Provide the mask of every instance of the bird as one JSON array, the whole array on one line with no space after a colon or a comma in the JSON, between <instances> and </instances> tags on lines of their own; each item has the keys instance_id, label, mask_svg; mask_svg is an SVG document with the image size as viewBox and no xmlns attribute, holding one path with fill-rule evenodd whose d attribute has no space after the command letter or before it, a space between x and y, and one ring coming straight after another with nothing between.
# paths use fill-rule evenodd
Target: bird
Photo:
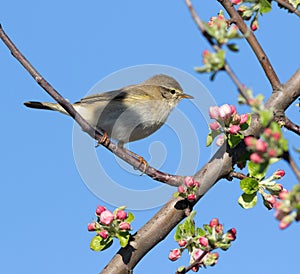
<instances>
[{"instance_id":1,"label":"bird","mask_svg":"<svg viewBox=\"0 0 300 274\"><path fill-rule=\"evenodd\" d=\"M119 146L123 146L126 143L142 139L152 134L160 128L166 121L171 112L183 98L191 99L194 97L185 93L178 82L173 77L163 74L159 74L153 76L146 80L137 84L130 85L114 90L87 96L72 104L75 109L91 126L105 134L107 136L117 141ZM23 104L29 108L42 109L57 111L64 114L68 114L62 106L56 103L30 101Z\"/></svg>"}]
</instances>

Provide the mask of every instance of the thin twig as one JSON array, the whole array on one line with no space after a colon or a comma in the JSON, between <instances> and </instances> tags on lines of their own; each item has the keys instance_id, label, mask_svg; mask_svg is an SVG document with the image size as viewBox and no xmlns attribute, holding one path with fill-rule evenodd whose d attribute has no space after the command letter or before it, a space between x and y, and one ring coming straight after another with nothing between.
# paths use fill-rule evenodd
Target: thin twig
<instances>
[{"instance_id":1,"label":"thin twig","mask_svg":"<svg viewBox=\"0 0 300 274\"><path fill-rule=\"evenodd\" d=\"M267 56L263 50L260 44L253 33L247 26L241 17L233 6L232 2L229 0L218 0L223 7L224 7L231 18L231 22L235 23L244 36L247 41L256 55L258 60L260 63L272 87L273 91L277 91L282 90L282 86L278 77L269 60Z\"/></svg>"},{"instance_id":2,"label":"thin twig","mask_svg":"<svg viewBox=\"0 0 300 274\"><path fill-rule=\"evenodd\" d=\"M0 37L4 43L8 48L12 54L23 66L31 75L40 86L56 101L64 108L67 112L81 127L83 131L87 133L99 143L123 160L134 167L135 169L139 170L155 180L168 184L172 186L176 186L180 185L183 181L183 176L172 175L162 172L152 167L145 163L143 163L128 150L125 148L120 147L110 141L105 142L101 143L103 135L92 127L74 108L71 104L58 93L42 76L30 63L18 49L10 39L4 31L0 23Z\"/></svg>"},{"instance_id":3,"label":"thin twig","mask_svg":"<svg viewBox=\"0 0 300 274\"><path fill-rule=\"evenodd\" d=\"M289 118L285 116L284 127L293 132L297 134L298 135L300 135L300 126L295 124L295 123L292 122Z\"/></svg>"},{"instance_id":4,"label":"thin twig","mask_svg":"<svg viewBox=\"0 0 300 274\"><path fill-rule=\"evenodd\" d=\"M246 178L247 176L245 174L238 172L233 171L229 173L228 176L229 181L231 179L232 181L232 178L236 178L241 180Z\"/></svg>"},{"instance_id":5,"label":"thin twig","mask_svg":"<svg viewBox=\"0 0 300 274\"><path fill-rule=\"evenodd\" d=\"M203 252L200 256L200 257L187 267L185 267L183 271L180 272L176 271L176 274L181 274L186 273L191 270L195 267L199 267L202 263L203 258L210 252L208 251L203 251Z\"/></svg>"},{"instance_id":6,"label":"thin twig","mask_svg":"<svg viewBox=\"0 0 300 274\"><path fill-rule=\"evenodd\" d=\"M297 178L299 183L300 183L300 171L296 164L294 160L291 156L289 152L285 152L287 153L284 153L283 158L290 166L292 170Z\"/></svg>"},{"instance_id":7,"label":"thin twig","mask_svg":"<svg viewBox=\"0 0 300 274\"><path fill-rule=\"evenodd\" d=\"M192 17L198 28L202 34L207 40L208 42L216 52L220 50L220 46L215 43L210 35L206 32L205 27L205 26L199 16L196 12L190 0L185 0L185 2L190 12ZM237 87L238 90L242 97L248 102L249 98L250 99L247 93L247 89L238 79L236 75L235 75L228 62L225 59L225 62L224 69Z\"/></svg>"},{"instance_id":8,"label":"thin twig","mask_svg":"<svg viewBox=\"0 0 300 274\"><path fill-rule=\"evenodd\" d=\"M278 4L278 5L283 7L287 9L291 12L295 14L300 17L300 11L288 2L289 1L283 0L275 0Z\"/></svg>"}]
</instances>

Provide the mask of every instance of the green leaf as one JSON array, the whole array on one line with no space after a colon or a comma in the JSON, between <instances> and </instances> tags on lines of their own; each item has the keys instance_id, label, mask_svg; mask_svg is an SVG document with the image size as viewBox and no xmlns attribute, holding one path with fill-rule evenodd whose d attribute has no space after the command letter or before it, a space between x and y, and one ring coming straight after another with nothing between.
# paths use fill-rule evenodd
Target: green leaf
<instances>
[{"instance_id":1,"label":"green leaf","mask_svg":"<svg viewBox=\"0 0 300 274\"><path fill-rule=\"evenodd\" d=\"M182 228L182 224L178 224L180 225L177 225L176 230L174 236L174 240L177 241L178 241L183 238L183 232L181 226Z\"/></svg>"},{"instance_id":2,"label":"green leaf","mask_svg":"<svg viewBox=\"0 0 300 274\"><path fill-rule=\"evenodd\" d=\"M267 109L263 110L260 110L259 113L260 119L263 127L267 127L269 123L270 123L273 116L273 111L269 110L265 110Z\"/></svg>"},{"instance_id":3,"label":"green leaf","mask_svg":"<svg viewBox=\"0 0 300 274\"><path fill-rule=\"evenodd\" d=\"M128 243L130 238L130 233L127 231L123 231L116 233L116 236L119 240L121 247L125 247Z\"/></svg>"},{"instance_id":4,"label":"green leaf","mask_svg":"<svg viewBox=\"0 0 300 274\"><path fill-rule=\"evenodd\" d=\"M228 49L234 52L238 52L239 50L238 46L236 46L238 45L234 43L231 43L227 44Z\"/></svg>"},{"instance_id":5,"label":"green leaf","mask_svg":"<svg viewBox=\"0 0 300 274\"><path fill-rule=\"evenodd\" d=\"M254 163L250 161L248 163L248 168L249 174L250 176L260 180L261 179L265 177L267 169L269 165L269 163L267 160L265 163L259 164Z\"/></svg>"},{"instance_id":6,"label":"green leaf","mask_svg":"<svg viewBox=\"0 0 300 274\"><path fill-rule=\"evenodd\" d=\"M240 181L240 187L244 192L244 193L248 194L252 194L257 192L259 188L259 184L257 180L253 178L248 178L250 177L246 178L245 178Z\"/></svg>"},{"instance_id":7,"label":"green leaf","mask_svg":"<svg viewBox=\"0 0 300 274\"><path fill-rule=\"evenodd\" d=\"M228 143L231 149L232 148L233 148L237 146L241 141L242 139L243 141L244 137L242 134L238 134L232 135L233 134L228 134L227 137Z\"/></svg>"},{"instance_id":8,"label":"green leaf","mask_svg":"<svg viewBox=\"0 0 300 274\"><path fill-rule=\"evenodd\" d=\"M126 217L125 222L131 223L135 218L136 217L132 214L134 213L128 212L127 215L127 219Z\"/></svg>"},{"instance_id":9,"label":"green leaf","mask_svg":"<svg viewBox=\"0 0 300 274\"><path fill-rule=\"evenodd\" d=\"M271 8L272 10L271 3L269 1L265 0L260 0L260 9L259 9L261 13L266 13L270 12Z\"/></svg>"},{"instance_id":10,"label":"green leaf","mask_svg":"<svg viewBox=\"0 0 300 274\"><path fill-rule=\"evenodd\" d=\"M203 230L203 229L198 227L196 230L196 236L205 236L206 234L205 230Z\"/></svg>"},{"instance_id":11,"label":"green leaf","mask_svg":"<svg viewBox=\"0 0 300 274\"><path fill-rule=\"evenodd\" d=\"M112 237L108 237L108 238L104 240L103 238L98 235L93 237L90 243L90 248L94 251L102 251L106 249L111 246L113 242L113 238Z\"/></svg>"},{"instance_id":12,"label":"green leaf","mask_svg":"<svg viewBox=\"0 0 300 274\"><path fill-rule=\"evenodd\" d=\"M257 197L256 193L250 194L249 194L244 193L239 197L238 202L240 205L242 207L246 209L247 209L251 208L255 206L257 202Z\"/></svg>"},{"instance_id":13,"label":"green leaf","mask_svg":"<svg viewBox=\"0 0 300 274\"><path fill-rule=\"evenodd\" d=\"M210 146L213 141L221 132L220 130L213 130L207 135L206 144L207 147Z\"/></svg>"},{"instance_id":14,"label":"green leaf","mask_svg":"<svg viewBox=\"0 0 300 274\"><path fill-rule=\"evenodd\" d=\"M209 66L204 65L206 66L198 67L194 67L194 70L199 73L210 72L211 70L207 67Z\"/></svg>"},{"instance_id":15,"label":"green leaf","mask_svg":"<svg viewBox=\"0 0 300 274\"><path fill-rule=\"evenodd\" d=\"M218 243L217 246L218 247L222 249L222 250L226 250L232 245L229 243Z\"/></svg>"}]
</instances>

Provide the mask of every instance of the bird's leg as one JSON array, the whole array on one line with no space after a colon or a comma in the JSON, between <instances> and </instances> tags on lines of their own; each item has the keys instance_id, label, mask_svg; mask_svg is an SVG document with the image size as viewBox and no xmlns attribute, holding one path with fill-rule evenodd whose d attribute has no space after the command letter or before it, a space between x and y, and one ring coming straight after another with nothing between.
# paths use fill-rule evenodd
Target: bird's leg
<instances>
[{"instance_id":1,"label":"bird's leg","mask_svg":"<svg viewBox=\"0 0 300 274\"><path fill-rule=\"evenodd\" d=\"M103 133L103 135L100 140L98 140L96 147L97 147L104 144L105 146L106 142L109 142L110 141L108 137L108 133L106 131L102 130L101 130Z\"/></svg>"},{"instance_id":2,"label":"bird's leg","mask_svg":"<svg viewBox=\"0 0 300 274\"><path fill-rule=\"evenodd\" d=\"M128 153L135 158L139 160L139 164L140 163L138 167L134 167L135 170L141 169L139 168L143 165L144 165L144 169L143 169L141 174L139 175L141 176L145 173L149 166L149 165L145 159L141 156L129 150L128 149ZM118 147L122 147L123 149L124 143L121 141L118 142Z\"/></svg>"}]
</instances>

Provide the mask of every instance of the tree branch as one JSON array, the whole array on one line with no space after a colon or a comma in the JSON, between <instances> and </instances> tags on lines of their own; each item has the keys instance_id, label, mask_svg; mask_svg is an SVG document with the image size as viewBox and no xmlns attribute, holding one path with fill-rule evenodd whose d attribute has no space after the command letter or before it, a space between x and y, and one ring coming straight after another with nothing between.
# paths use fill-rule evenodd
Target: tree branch
<instances>
[{"instance_id":1,"label":"tree branch","mask_svg":"<svg viewBox=\"0 0 300 274\"><path fill-rule=\"evenodd\" d=\"M202 20L200 18L196 12L190 0L185 0L185 2L190 12L192 17L198 28L202 34L207 40L208 42L213 48L216 52L220 50L220 46L215 43L210 35L206 32L205 27ZM225 70L231 79L237 87L238 90L241 96L248 102L249 98L248 94L247 93L247 88L239 81L237 76L235 75L228 62L225 60L224 70Z\"/></svg>"},{"instance_id":2,"label":"tree branch","mask_svg":"<svg viewBox=\"0 0 300 274\"><path fill-rule=\"evenodd\" d=\"M292 122L289 118L285 116L284 125L284 127L293 132L297 134L298 135L300 135L300 126L295 124L295 123Z\"/></svg>"},{"instance_id":3,"label":"tree branch","mask_svg":"<svg viewBox=\"0 0 300 274\"><path fill-rule=\"evenodd\" d=\"M285 8L291 12L295 14L300 17L300 11L288 2L289 1L283 0L275 0L278 4L278 6L281 6Z\"/></svg>"},{"instance_id":4,"label":"tree branch","mask_svg":"<svg viewBox=\"0 0 300 274\"><path fill-rule=\"evenodd\" d=\"M235 23L238 27L251 47L254 52L264 71L272 87L273 91L276 90L281 90L282 86L279 79L270 62L267 56L263 50L260 44L257 40L255 36L252 31L250 31L240 15L238 13L233 6L232 2L229 0L218 0L220 3L225 9L230 16L231 17L231 21Z\"/></svg>"},{"instance_id":5,"label":"tree branch","mask_svg":"<svg viewBox=\"0 0 300 274\"><path fill-rule=\"evenodd\" d=\"M18 49L10 39L4 31L0 23L0 37L1 39L11 52L12 54L22 65L31 75L35 80L55 101L59 103L76 122L81 126L82 130L88 134L93 138L100 144L136 169L144 173L153 179L167 184L173 186L177 186L183 183L183 176L172 175L162 172L150 166L146 163L141 163L139 159L132 154L128 149L120 147L115 144L109 140L103 143L102 142L103 135L92 127L74 108L71 104L58 93L39 73L30 63Z\"/></svg>"}]
</instances>

